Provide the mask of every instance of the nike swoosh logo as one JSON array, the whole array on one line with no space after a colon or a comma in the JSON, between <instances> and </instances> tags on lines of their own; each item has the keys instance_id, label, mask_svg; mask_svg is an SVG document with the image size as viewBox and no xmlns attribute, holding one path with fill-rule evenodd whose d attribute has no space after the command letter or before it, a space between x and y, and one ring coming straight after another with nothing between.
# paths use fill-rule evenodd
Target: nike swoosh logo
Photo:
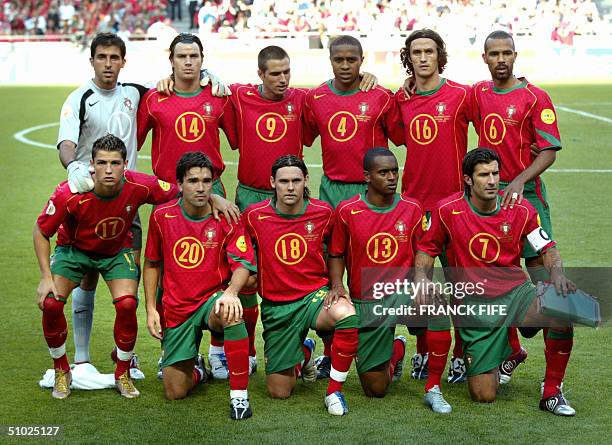
<instances>
[{"instance_id":1,"label":"nike swoosh logo","mask_svg":"<svg viewBox=\"0 0 612 445\"><path fill-rule=\"evenodd\" d=\"M363 212L365 210L358 210L352 209L351 211L351 215L353 215L358 214Z\"/></svg>"},{"instance_id":2,"label":"nike swoosh logo","mask_svg":"<svg viewBox=\"0 0 612 445\"><path fill-rule=\"evenodd\" d=\"M452 214L454 215L458 215L464 212L462 211L452 210Z\"/></svg>"},{"instance_id":3,"label":"nike swoosh logo","mask_svg":"<svg viewBox=\"0 0 612 445\"><path fill-rule=\"evenodd\" d=\"M86 309L78 311L75 310L74 313L77 314L83 313L89 311Z\"/></svg>"},{"instance_id":4,"label":"nike swoosh logo","mask_svg":"<svg viewBox=\"0 0 612 445\"><path fill-rule=\"evenodd\" d=\"M558 351L558 354L563 355L569 355L571 352L572 351L568 352Z\"/></svg>"},{"instance_id":5,"label":"nike swoosh logo","mask_svg":"<svg viewBox=\"0 0 612 445\"><path fill-rule=\"evenodd\" d=\"M269 215L258 215L258 220L261 220L259 221L272 217Z\"/></svg>"},{"instance_id":6,"label":"nike swoosh logo","mask_svg":"<svg viewBox=\"0 0 612 445\"><path fill-rule=\"evenodd\" d=\"M338 352L338 356L339 355L343 357L350 358L354 357L354 355L352 354L344 354L340 352Z\"/></svg>"},{"instance_id":7,"label":"nike swoosh logo","mask_svg":"<svg viewBox=\"0 0 612 445\"><path fill-rule=\"evenodd\" d=\"M247 373L249 371L242 372L238 372L240 373L234 372L232 370L231 374L236 376L241 375L243 375Z\"/></svg>"},{"instance_id":8,"label":"nike swoosh logo","mask_svg":"<svg viewBox=\"0 0 612 445\"><path fill-rule=\"evenodd\" d=\"M88 201L92 199L93 198L86 198L88 199L83 199L79 201L80 206L82 204L83 204Z\"/></svg>"},{"instance_id":9,"label":"nike swoosh logo","mask_svg":"<svg viewBox=\"0 0 612 445\"><path fill-rule=\"evenodd\" d=\"M482 87L481 91L484 92L485 92L489 89L486 87Z\"/></svg>"},{"instance_id":10,"label":"nike swoosh logo","mask_svg":"<svg viewBox=\"0 0 612 445\"><path fill-rule=\"evenodd\" d=\"M314 94L314 99L316 100L326 95L327 94L322 94L320 95Z\"/></svg>"},{"instance_id":11,"label":"nike swoosh logo","mask_svg":"<svg viewBox=\"0 0 612 445\"><path fill-rule=\"evenodd\" d=\"M433 356L440 357L447 355L448 354L444 353L439 354L435 352L431 351L431 353Z\"/></svg>"},{"instance_id":12,"label":"nike swoosh logo","mask_svg":"<svg viewBox=\"0 0 612 445\"><path fill-rule=\"evenodd\" d=\"M178 216L179 215L174 215L166 213L164 215L165 218L174 218Z\"/></svg>"},{"instance_id":13,"label":"nike swoosh logo","mask_svg":"<svg viewBox=\"0 0 612 445\"><path fill-rule=\"evenodd\" d=\"M250 91L247 91L246 94L250 96L254 96L256 94Z\"/></svg>"},{"instance_id":14,"label":"nike swoosh logo","mask_svg":"<svg viewBox=\"0 0 612 445\"><path fill-rule=\"evenodd\" d=\"M158 103L162 102L170 98L168 97L161 97L159 98L158 99Z\"/></svg>"},{"instance_id":15,"label":"nike swoosh logo","mask_svg":"<svg viewBox=\"0 0 612 445\"><path fill-rule=\"evenodd\" d=\"M98 103L100 101L95 101L97 102L89 103L89 106L92 107Z\"/></svg>"}]
</instances>

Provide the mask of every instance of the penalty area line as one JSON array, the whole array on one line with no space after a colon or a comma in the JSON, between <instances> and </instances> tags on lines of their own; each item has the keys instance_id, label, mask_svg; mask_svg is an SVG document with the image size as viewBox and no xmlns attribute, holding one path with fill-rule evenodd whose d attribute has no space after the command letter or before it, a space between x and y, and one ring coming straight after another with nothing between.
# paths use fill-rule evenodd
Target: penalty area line
<instances>
[{"instance_id":1,"label":"penalty area line","mask_svg":"<svg viewBox=\"0 0 612 445\"><path fill-rule=\"evenodd\" d=\"M27 136L31 133L40 130L60 125L57 123L50 123L35 126L24 129L18 132L13 135L14 139L24 144L35 147L40 148L56 150L56 145L48 144L32 140ZM557 169L553 168L547 170L546 173L586 173L607 174L612 173L612 169ZM322 164L309 164L308 168L322 168ZM138 155L138 159L145 159L149 160L152 158L148 155ZM225 165L235 166L239 164L236 162L226 161ZM557 107L562 109L565 107ZM609 120L611 124L612 120ZM400 169L404 169L401 166Z\"/></svg>"}]
</instances>

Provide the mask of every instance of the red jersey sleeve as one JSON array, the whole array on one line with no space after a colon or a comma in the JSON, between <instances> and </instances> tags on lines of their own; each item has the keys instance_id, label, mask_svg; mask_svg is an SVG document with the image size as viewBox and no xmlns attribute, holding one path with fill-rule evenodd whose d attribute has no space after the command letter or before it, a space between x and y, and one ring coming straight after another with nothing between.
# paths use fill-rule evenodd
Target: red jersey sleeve
<instances>
[{"instance_id":1,"label":"red jersey sleeve","mask_svg":"<svg viewBox=\"0 0 612 445\"><path fill-rule=\"evenodd\" d=\"M482 83L475 83L471 88L470 94L468 95L469 99L469 111L470 117L477 134L480 135L481 118L480 113L478 99L478 90L482 87Z\"/></svg>"},{"instance_id":2,"label":"red jersey sleeve","mask_svg":"<svg viewBox=\"0 0 612 445\"><path fill-rule=\"evenodd\" d=\"M244 226L242 222L232 225L232 230L227 239L226 248L227 256L231 271L235 271L239 267L243 267L252 272L256 273L257 271L255 253L250 237L247 234Z\"/></svg>"},{"instance_id":3,"label":"red jersey sleeve","mask_svg":"<svg viewBox=\"0 0 612 445\"><path fill-rule=\"evenodd\" d=\"M303 142L306 146L310 147L313 143L316 138L319 134L317 125L315 117L312 111L311 105L312 101L312 91L306 95L304 103L304 109L302 115L303 138Z\"/></svg>"},{"instance_id":4,"label":"red jersey sleeve","mask_svg":"<svg viewBox=\"0 0 612 445\"><path fill-rule=\"evenodd\" d=\"M145 254L145 258L150 261L154 261L155 262L163 260L162 242L161 229L158 222L156 218L156 213L157 212L153 211L150 217L146 245Z\"/></svg>"},{"instance_id":5,"label":"red jersey sleeve","mask_svg":"<svg viewBox=\"0 0 612 445\"><path fill-rule=\"evenodd\" d=\"M441 218L440 209L436 209L431 214L428 224L423 218L421 230L422 235L417 242L417 248L416 250L424 253L432 257L436 257L442 253L447 240L447 232Z\"/></svg>"},{"instance_id":6,"label":"red jersey sleeve","mask_svg":"<svg viewBox=\"0 0 612 445\"><path fill-rule=\"evenodd\" d=\"M37 219L37 224L42 233L49 238L53 236L67 217L69 213L68 208L68 201L71 197L76 196L70 193L67 181L58 185L56 189L50 198L42 212Z\"/></svg>"},{"instance_id":7,"label":"red jersey sleeve","mask_svg":"<svg viewBox=\"0 0 612 445\"><path fill-rule=\"evenodd\" d=\"M156 90L152 89L145 94L140 101L137 114L137 144L138 150L140 150L146 139L148 132L152 129L154 125L152 116L149 111L149 101L151 96Z\"/></svg>"},{"instance_id":8,"label":"red jersey sleeve","mask_svg":"<svg viewBox=\"0 0 612 445\"><path fill-rule=\"evenodd\" d=\"M349 237L347 223L343 220L340 209L339 207L334 213L331 240L328 250L330 255L338 257L344 256L346 251L347 241Z\"/></svg>"},{"instance_id":9,"label":"red jersey sleeve","mask_svg":"<svg viewBox=\"0 0 612 445\"><path fill-rule=\"evenodd\" d=\"M387 133L389 139L397 146L405 145L405 139L404 126L401 111L401 104L407 101L404 93L402 89L398 90L394 96L389 109L385 116L385 123L384 123Z\"/></svg>"},{"instance_id":10,"label":"red jersey sleeve","mask_svg":"<svg viewBox=\"0 0 612 445\"><path fill-rule=\"evenodd\" d=\"M234 149L238 148L238 136L237 132L238 122L236 118L235 109L231 99L234 96L225 97L226 101L223 108L223 113L220 118L219 125L223 130L228 140L228 142L231 148Z\"/></svg>"},{"instance_id":11,"label":"red jersey sleeve","mask_svg":"<svg viewBox=\"0 0 612 445\"><path fill-rule=\"evenodd\" d=\"M128 171L126 174L126 179L142 186L146 187L147 191L145 202L149 204L158 205L165 203L177 197L180 191L177 185L163 181L154 176L132 171Z\"/></svg>"},{"instance_id":12,"label":"red jersey sleeve","mask_svg":"<svg viewBox=\"0 0 612 445\"><path fill-rule=\"evenodd\" d=\"M558 129L556 112L551 100L547 93L535 87L532 92L535 94L537 98L531 118L531 122L534 130L535 140L537 145L540 150L561 150L560 134Z\"/></svg>"}]
</instances>

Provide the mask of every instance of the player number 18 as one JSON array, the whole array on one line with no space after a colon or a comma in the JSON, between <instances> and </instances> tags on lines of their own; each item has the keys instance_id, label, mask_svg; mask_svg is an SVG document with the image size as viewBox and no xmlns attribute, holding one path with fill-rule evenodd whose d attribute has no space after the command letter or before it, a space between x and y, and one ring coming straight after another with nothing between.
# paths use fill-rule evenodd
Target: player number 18
<instances>
[{"instance_id":1,"label":"player number 18","mask_svg":"<svg viewBox=\"0 0 612 445\"><path fill-rule=\"evenodd\" d=\"M289 247L289 254L293 260L299 259L301 254L300 249L300 243L298 239L294 238L290 240ZM281 251L283 260L288 260L287 251L287 244L285 238L281 242Z\"/></svg>"}]
</instances>

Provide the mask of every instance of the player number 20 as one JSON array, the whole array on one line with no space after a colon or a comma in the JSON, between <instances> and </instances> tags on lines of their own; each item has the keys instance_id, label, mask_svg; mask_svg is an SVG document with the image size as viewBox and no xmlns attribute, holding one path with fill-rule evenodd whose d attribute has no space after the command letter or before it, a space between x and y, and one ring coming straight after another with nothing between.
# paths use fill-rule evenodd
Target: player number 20
<instances>
[{"instance_id":1,"label":"player number 20","mask_svg":"<svg viewBox=\"0 0 612 445\"><path fill-rule=\"evenodd\" d=\"M180 249L182 249L182 252L179 256L179 262L186 263L194 265L200 263L201 253L201 249L198 244L187 241L180 242Z\"/></svg>"},{"instance_id":2,"label":"player number 20","mask_svg":"<svg viewBox=\"0 0 612 445\"><path fill-rule=\"evenodd\" d=\"M289 246L287 246L287 242L285 239L281 240L281 255L283 260L289 260L288 253L292 260L297 260L301 255L300 243L299 239L294 238L289 241ZM289 247L289 249L286 248Z\"/></svg>"}]
</instances>

